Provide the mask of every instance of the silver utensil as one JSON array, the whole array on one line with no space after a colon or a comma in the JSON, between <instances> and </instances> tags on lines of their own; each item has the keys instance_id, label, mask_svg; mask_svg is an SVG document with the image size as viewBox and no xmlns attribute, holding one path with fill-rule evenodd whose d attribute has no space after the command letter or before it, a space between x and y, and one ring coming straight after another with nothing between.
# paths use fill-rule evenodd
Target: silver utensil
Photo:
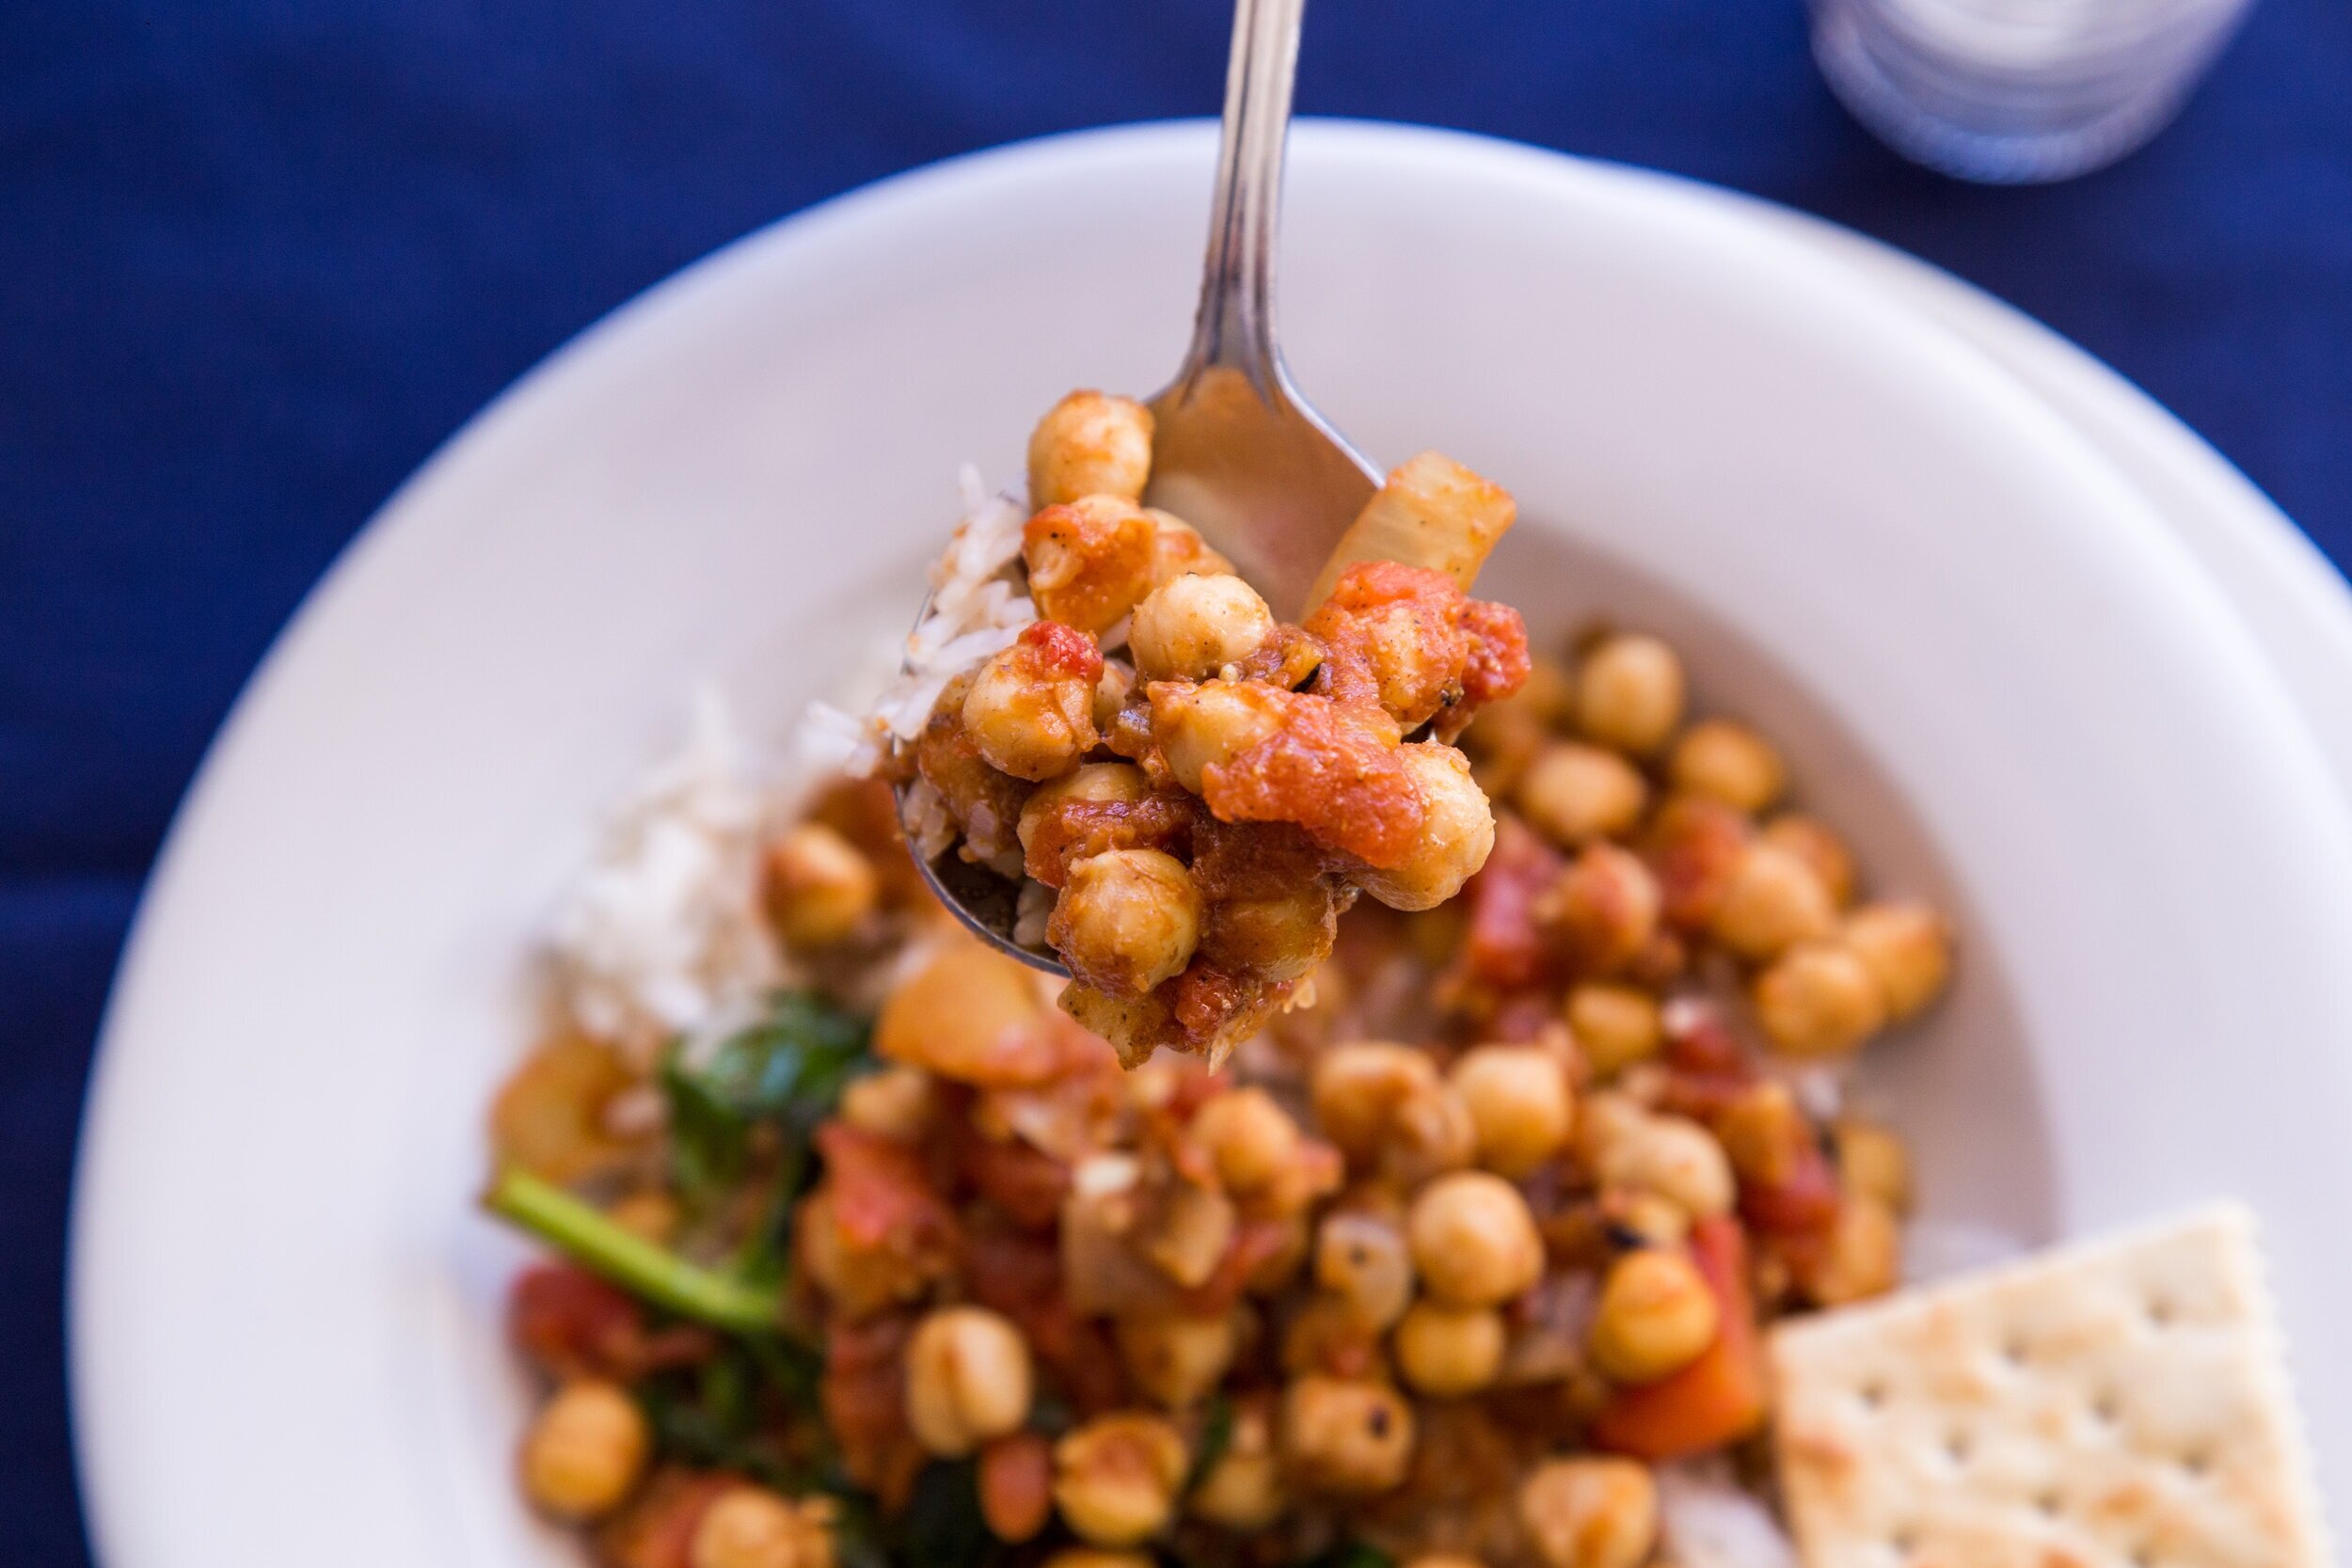
<instances>
[{"instance_id":1,"label":"silver utensil","mask_svg":"<svg viewBox=\"0 0 2352 1568\"><path fill-rule=\"evenodd\" d=\"M1298 395L1282 361L1276 332L1274 288L1283 163L1305 0L1236 0L1207 252L1193 340L1174 381L1149 402L1155 421L1152 474L1144 499L1192 523L1285 618L1303 618L1311 586L1340 540L1381 483L1380 473ZM1015 942L1016 886L951 852L920 866L934 895L975 934L1027 964L1066 977L1068 972L1049 950Z\"/></svg>"},{"instance_id":2,"label":"silver utensil","mask_svg":"<svg viewBox=\"0 0 2352 1568\"><path fill-rule=\"evenodd\" d=\"M1238 0L1226 89L1218 172L1193 342L1172 384L1150 401L1155 421L1152 470L1145 500L1195 525L1285 619L1304 617L1308 593L1343 535L1381 483L1380 471L1344 441L1296 390L1282 361L1276 332L1274 289L1284 152L1305 0Z\"/></svg>"}]
</instances>

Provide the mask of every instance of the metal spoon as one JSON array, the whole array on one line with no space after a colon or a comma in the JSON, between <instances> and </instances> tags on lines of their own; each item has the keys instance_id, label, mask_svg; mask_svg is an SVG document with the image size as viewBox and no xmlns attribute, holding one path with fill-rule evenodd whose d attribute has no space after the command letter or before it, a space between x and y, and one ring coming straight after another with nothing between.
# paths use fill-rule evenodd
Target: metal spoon
<instances>
[{"instance_id":1,"label":"metal spoon","mask_svg":"<svg viewBox=\"0 0 2352 1568\"><path fill-rule=\"evenodd\" d=\"M1155 420L1152 474L1145 500L1192 523L1284 617L1302 618L1315 577L1380 483L1380 473L1299 396L1282 361L1275 329L1274 279L1284 153L1305 0L1236 0L1208 245L1192 343L1173 382L1149 402ZM1049 950L1014 942L1015 885L949 851L934 863L918 863L932 892L975 934L1027 964L1066 977L1068 972Z\"/></svg>"}]
</instances>

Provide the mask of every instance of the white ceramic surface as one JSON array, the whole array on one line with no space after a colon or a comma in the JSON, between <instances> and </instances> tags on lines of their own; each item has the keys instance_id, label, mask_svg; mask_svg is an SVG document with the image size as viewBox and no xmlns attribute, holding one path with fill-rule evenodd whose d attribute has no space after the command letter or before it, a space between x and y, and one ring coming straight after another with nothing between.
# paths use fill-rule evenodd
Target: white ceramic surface
<instances>
[{"instance_id":1,"label":"white ceramic surface","mask_svg":"<svg viewBox=\"0 0 2352 1568\"><path fill-rule=\"evenodd\" d=\"M731 248L601 325L494 406L406 487L317 594L239 706L173 832L110 1008L77 1196L72 1315L78 1436L98 1545L112 1568L562 1560L507 1493L520 1387L497 1334L498 1289L519 1251L471 1213L482 1103L524 1027L530 938L614 791L678 730L686 689L714 674L771 731L904 604L965 456L1010 469L1030 418L1071 383L1154 386L1183 341L1210 155L1206 127L1073 137L943 166L850 198ZM1683 640L1705 694L1787 734L1808 798L1847 821L1883 879L1950 899L1971 937L1961 989L1932 1024L1881 1053L1875 1085L1919 1137L1931 1210L2042 1233L2082 1229L2226 1191L2263 1214L2330 1492L2352 1499L2352 1354L2331 1331L2352 1304L2352 1268L2333 1242L2352 1157L2337 1135L2352 1099L2336 1041L2352 1026L2352 836L2322 756L2255 641L2120 471L1992 362L1747 210L1683 185L1454 135L1313 124L1296 142L1285 302L1294 366L1322 405L1374 452L1441 446L1513 485L1527 519L1486 587L1560 619L1608 608ZM1087 247L1036 243L1075 224Z\"/></svg>"},{"instance_id":2,"label":"white ceramic surface","mask_svg":"<svg viewBox=\"0 0 2352 1568\"><path fill-rule=\"evenodd\" d=\"M2348 797L2352 795L2352 585L2270 499L2186 425L2122 376L2058 335L1994 297L1904 252L1803 214L1717 193L1720 200L1740 201L1759 221L1778 226L1854 269L1861 278L1963 337L2042 398L2129 480L2231 602L2286 685Z\"/></svg>"}]
</instances>

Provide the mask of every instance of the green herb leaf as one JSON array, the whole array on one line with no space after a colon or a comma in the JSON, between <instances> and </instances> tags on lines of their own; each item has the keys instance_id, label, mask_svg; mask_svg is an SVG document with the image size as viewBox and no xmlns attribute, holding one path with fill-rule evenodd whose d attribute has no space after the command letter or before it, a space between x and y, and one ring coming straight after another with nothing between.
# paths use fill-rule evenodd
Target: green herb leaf
<instances>
[{"instance_id":1,"label":"green herb leaf","mask_svg":"<svg viewBox=\"0 0 2352 1568\"><path fill-rule=\"evenodd\" d=\"M756 1249L763 1258L777 1253L782 1215L808 1180L808 1137L834 1108L847 1083L873 1066L868 1051L869 1025L804 991L778 993L766 1020L723 1040L705 1062L691 1066L675 1045L664 1059L660 1078L669 1109L673 1186L689 1205L704 1206L741 1180L746 1172L754 1124L772 1121L783 1134L779 1190L771 1207L774 1222Z\"/></svg>"},{"instance_id":2,"label":"green herb leaf","mask_svg":"<svg viewBox=\"0 0 2352 1568\"><path fill-rule=\"evenodd\" d=\"M1356 1540L1343 1540L1303 1564L1299 1568L1396 1568L1393 1560L1388 1554L1375 1547Z\"/></svg>"},{"instance_id":3,"label":"green herb leaf","mask_svg":"<svg viewBox=\"0 0 2352 1568\"><path fill-rule=\"evenodd\" d=\"M889 1560L904 1568L979 1568L998 1556L1002 1545L990 1534L979 1506L976 1465L970 1461L930 1463L918 1476L906 1507L888 1523Z\"/></svg>"},{"instance_id":4,"label":"green herb leaf","mask_svg":"<svg viewBox=\"0 0 2352 1568\"><path fill-rule=\"evenodd\" d=\"M1234 1436L1235 1410L1231 1399L1221 1392L1212 1396L1204 1409L1195 1459L1185 1483L1187 1491L1199 1485L1231 1448Z\"/></svg>"},{"instance_id":5,"label":"green herb leaf","mask_svg":"<svg viewBox=\"0 0 2352 1568\"><path fill-rule=\"evenodd\" d=\"M487 1208L640 1298L695 1322L740 1334L767 1334L777 1330L781 1305L777 1292L695 1265L622 1227L587 1202L527 1172L515 1168L501 1173L484 1200Z\"/></svg>"}]
</instances>

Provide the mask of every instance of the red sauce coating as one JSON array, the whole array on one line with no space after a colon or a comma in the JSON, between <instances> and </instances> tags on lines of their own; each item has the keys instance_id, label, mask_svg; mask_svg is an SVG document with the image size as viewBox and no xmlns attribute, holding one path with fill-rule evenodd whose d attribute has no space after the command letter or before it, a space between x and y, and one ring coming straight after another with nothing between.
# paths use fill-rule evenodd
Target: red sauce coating
<instances>
[{"instance_id":1,"label":"red sauce coating","mask_svg":"<svg viewBox=\"0 0 2352 1568\"><path fill-rule=\"evenodd\" d=\"M1427 816L1424 800L1391 740L1330 699L1296 694L1286 704L1283 723L1272 735L1225 763L1210 765L1203 775L1203 800L1222 821L1294 822L1324 847L1352 854L1373 867L1394 867L1407 856Z\"/></svg>"}]
</instances>

